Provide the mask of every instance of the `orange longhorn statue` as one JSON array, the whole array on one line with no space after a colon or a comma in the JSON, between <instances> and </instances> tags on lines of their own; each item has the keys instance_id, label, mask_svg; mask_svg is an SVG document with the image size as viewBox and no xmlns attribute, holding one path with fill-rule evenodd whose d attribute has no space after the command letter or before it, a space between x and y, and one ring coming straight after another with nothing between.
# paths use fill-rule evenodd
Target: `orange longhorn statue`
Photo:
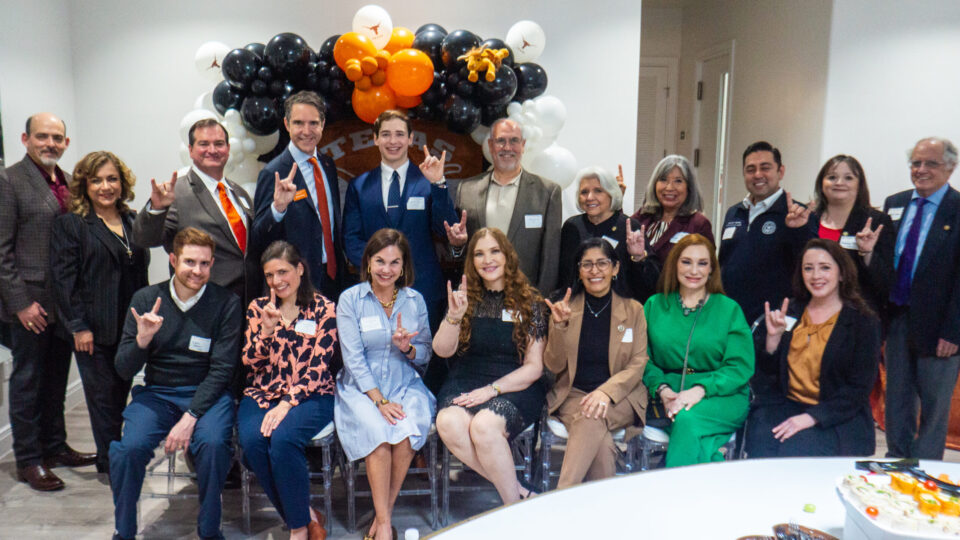
<instances>
[{"instance_id":1,"label":"orange longhorn statue","mask_svg":"<svg viewBox=\"0 0 960 540\"><path fill-rule=\"evenodd\" d=\"M491 49L486 46L478 48L474 48L457 58L460 60L465 60L469 71L468 80L476 83L479 79L478 71L485 70L485 79L489 82L496 80L496 71L500 66L502 62L510 53L509 49L504 48L500 49Z\"/></svg>"}]
</instances>

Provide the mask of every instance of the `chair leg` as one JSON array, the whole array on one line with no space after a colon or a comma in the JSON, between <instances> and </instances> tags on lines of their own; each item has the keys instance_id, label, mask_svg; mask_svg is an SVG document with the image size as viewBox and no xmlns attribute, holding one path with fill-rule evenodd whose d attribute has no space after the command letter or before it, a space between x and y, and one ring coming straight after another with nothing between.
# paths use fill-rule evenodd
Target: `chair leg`
<instances>
[{"instance_id":1,"label":"chair leg","mask_svg":"<svg viewBox=\"0 0 960 540\"><path fill-rule=\"evenodd\" d=\"M645 471L649 470L650 466L650 456L651 450L650 446L648 442L642 439L641 444L641 460L640 470Z\"/></svg>"},{"instance_id":2,"label":"chair leg","mask_svg":"<svg viewBox=\"0 0 960 540\"><path fill-rule=\"evenodd\" d=\"M324 489L323 498L324 496L324 508L326 523L330 524L328 527L328 532L332 532L332 478L333 474L332 469L331 443L323 445L321 450L322 454L322 477Z\"/></svg>"},{"instance_id":3,"label":"chair leg","mask_svg":"<svg viewBox=\"0 0 960 540\"><path fill-rule=\"evenodd\" d=\"M344 478L346 482L347 490L347 500L348 518L347 525L348 531L352 533L356 531L355 485L355 470L354 463L345 457Z\"/></svg>"},{"instance_id":4,"label":"chair leg","mask_svg":"<svg viewBox=\"0 0 960 540\"><path fill-rule=\"evenodd\" d=\"M428 479L430 487L431 513L431 528L436 531L439 527L439 515L437 485L437 435L428 437L428 454L427 459L428 475Z\"/></svg>"},{"instance_id":5,"label":"chair leg","mask_svg":"<svg viewBox=\"0 0 960 540\"><path fill-rule=\"evenodd\" d=\"M533 436L526 438L523 444L524 448L523 463L524 468L523 471L523 475L524 481L530 484L533 470L533 461L532 457L533 451Z\"/></svg>"},{"instance_id":6,"label":"chair leg","mask_svg":"<svg viewBox=\"0 0 960 540\"><path fill-rule=\"evenodd\" d=\"M450 486L450 452L444 444L442 448L441 481L442 486L441 493L441 518L443 526L447 526L450 520L449 502Z\"/></svg>"},{"instance_id":7,"label":"chair leg","mask_svg":"<svg viewBox=\"0 0 960 540\"><path fill-rule=\"evenodd\" d=\"M172 495L174 492L174 480L176 472L175 457L176 459L176 452L171 452L168 457L168 466L167 489L167 495Z\"/></svg>"},{"instance_id":8,"label":"chair leg","mask_svg":"<svg viewBox=\"0 0 960 540\"><path fill-rule=\"evenodd\" d=\"M545 492L549 490L550 480L551 456L551 451L554 440L553 434L548 432L549 428L541 432L541 450L540 454L541 464L541 491Z\"/></svg>"},{"instance_id":9,"label":"chair leg","mask_svg":"<svg viewBox=\"0 0 960 540\"><path fill-rule=\"evenodd\" d=\"M250 483L249 472L246 468L241 466L241 481L242 503L243 531L247 536L251 535Z\"/></svg>"}]
</instances>

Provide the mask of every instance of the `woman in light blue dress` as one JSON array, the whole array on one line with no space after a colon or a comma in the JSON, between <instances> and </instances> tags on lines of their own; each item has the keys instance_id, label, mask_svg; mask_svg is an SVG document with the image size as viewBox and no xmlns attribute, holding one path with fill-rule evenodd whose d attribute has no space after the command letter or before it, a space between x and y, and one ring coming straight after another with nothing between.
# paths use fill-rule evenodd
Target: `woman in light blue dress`
<instances>
[{"instance_id":1,"label":"woman in light blue dress","mask_svg":"<svg viewBox=\"0 0 960 540\"><path fill-rule=\"evenodd\" d=\"M334 414L337 434L348 459L352 461L364 458L376 516L365 538L387 540L392 537L390 516L400 488L415 452L425 444L436 407L436 400L423 383L415 366L426 366L431 356L431 336L426 305L420 293L408 287L414 282L413 265L407 238L395 229L382 229L371 237L366 246L361 263L361 283L342 292L337 308L338 329L344 366L338 374Z\"/></svg>"}]
</instances>

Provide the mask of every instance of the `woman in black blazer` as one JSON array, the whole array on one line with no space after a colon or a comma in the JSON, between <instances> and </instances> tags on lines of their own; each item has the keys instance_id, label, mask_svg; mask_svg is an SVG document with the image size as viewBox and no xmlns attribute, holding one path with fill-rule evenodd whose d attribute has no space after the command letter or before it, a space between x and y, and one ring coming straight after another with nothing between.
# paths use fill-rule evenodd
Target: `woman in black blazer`
<instances>
[{"instance_id":1,"label":"woman in black blazer","mask_svg":"<svg viewBox=\"0 0 960 540\"><path fill-rule=\"evenodd\" d=\"M122 414L131 383L120 378L114 367L114 358L128 306L134 292L147 285L148 251L131 243L131 232L135 213L125 204L133 199L134 176L124 163L111 152L99 151L84 156L76 165L70 185L69 212L57 218L51 239L51 262L54 293L60 319L71 333L97 449L97 471L109 473L108 457L109 443L121 437Z\"/></svg>"},{"instance_id":2,"label":"woman in black blazer","mask_svg":"<svg viewBox=\"0 0 960 540\"><path fill-rule=\"evenodd\" d=\"M872 455L875 449L875 436L869 401L869 395L876 377L881 345L879 321L858 293L856 268L848 254L836 242L813 238L807 243L794 279L796 298L792 303L785 298L780 309L771 310L768 302L765 307L765 324L761 324L755 340L756 352L756 372L751 383L754 397L747 423L746 450L749 457L829 456Z\"/></svg>"},{"instance_id":3,"label":"woman in black blazer","mask_svg":"<svg viewBox=\"0 0 960 540\"><path fill-rule=\"evenodd\" d=\"M861 294L871 309L884 320L891 287L895 278L893 265L896 234L890 216L870 206L870 197L864 171L858 160L852 156L840 154L828 159L819 172L815 182L816 208L809 221L810 227L816 227L816 237L837 241L846 250L856 265Z\"/></svg>"}]
</instances>

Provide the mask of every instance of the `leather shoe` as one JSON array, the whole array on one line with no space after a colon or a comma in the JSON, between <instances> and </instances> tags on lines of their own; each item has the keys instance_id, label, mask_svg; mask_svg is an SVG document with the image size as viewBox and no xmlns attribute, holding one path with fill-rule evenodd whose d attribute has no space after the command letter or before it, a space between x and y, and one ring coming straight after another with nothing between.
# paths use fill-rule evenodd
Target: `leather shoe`
<instances>
[{"instance_id":1,"label":"leather shoe","mask_svg":"<svg viewBox=\"0 0 960 540\"><path fill-rule=\"evenodd\" d=\"M318 521L311 520L308 524L308 540L325 540L327 536L327 532L325 528L325 515L317 509L313 509Z\"/></svg>"},{"instance_id":2,"label":"leather shoe","mask_svg":"<svg viewBox=\"0 0 960 540\"><path fill-rule=\"evenodd\" d=\"M96 463L97 457L97 453L84 453L78 452L67 445L64 451L58 454L44 458L44 465L48 468L54 468L58 466L76 467L92 465Z\"/></svg>"},{"instance_id":3,"label":"leather shoe","mask_svg":"<svg viewBox=\"0 0 960 540\"><path fill-rule=\"evenodd\" d=\"M32 465L24 467L17 467L17 480L28 483L32 489L39 491L56 491L64 488L64 482L46 467L43 465Z\"/></svg>"}]
</instances>

